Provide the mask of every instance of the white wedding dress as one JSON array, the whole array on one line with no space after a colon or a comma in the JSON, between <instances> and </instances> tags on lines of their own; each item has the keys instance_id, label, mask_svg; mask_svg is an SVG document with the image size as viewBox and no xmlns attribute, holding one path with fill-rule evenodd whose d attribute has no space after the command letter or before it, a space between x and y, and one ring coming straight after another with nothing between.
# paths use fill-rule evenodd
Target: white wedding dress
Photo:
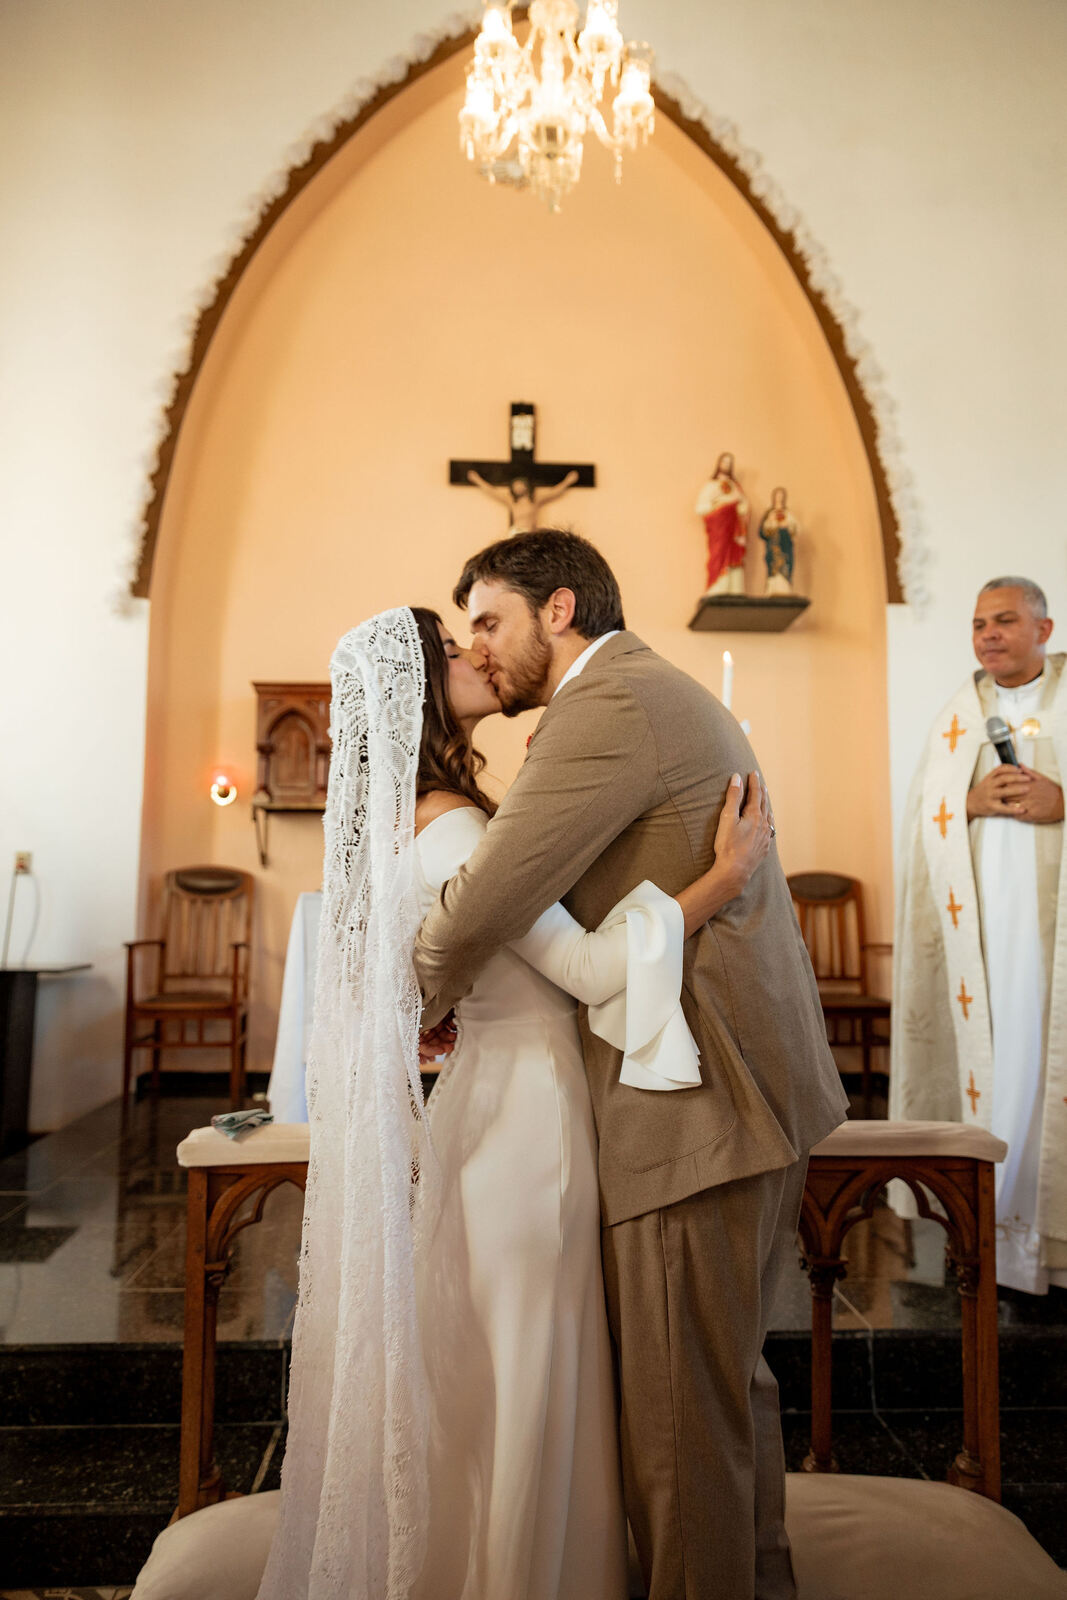
<instances>
[{"instance_id":1,"label":"white wedding dress","mask_svg":"<svg viewBox=\"0 0 1067 1600\"><path fill-rule=\"evenodd\" d=\"M441 1170L441 1208L433 1236L422 1244L418 1269L418 1308L432 1395L429 1543L416 1600L623 1600L627 1593L626 1535L619 1469L615 1394L601 1275L595 1133L572 995L594 1006L618 995L639 967L642 1017L631 1003L626 1045L645 1046L678 1026L682 919L678 904L646 883L621 903L632 911L606 931L588 934L558 904L548 910L525 939L495 954L457 1010L458 1040L428 1104L431 1135ZM478 845L488 819L474 807L445 813L426 827L415 840L424 910Z\"/></svg>"}]
</instances>

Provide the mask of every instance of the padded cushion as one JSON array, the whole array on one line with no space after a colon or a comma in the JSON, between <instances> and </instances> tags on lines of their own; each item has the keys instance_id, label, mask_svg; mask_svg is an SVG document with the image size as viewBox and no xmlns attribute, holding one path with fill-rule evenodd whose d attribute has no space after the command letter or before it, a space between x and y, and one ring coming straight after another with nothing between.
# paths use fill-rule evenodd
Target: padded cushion
<instances>
[{"instance_id":1,"label":"padded cushion","mask_svg":"<svg viewBox=\"0 0 1067 1600\"><path fill-rule=\"evenodd\" d=\"M787 1519L800 1600L1024 1600L1066 1600L1067 1578L1014 1515L989 1499L948 1484L897 1478L800 1473L787 1475Z\"/></svg>"},{"instance_id":2,"label":"padded cushion","mask_svg":"<svg viewBox=\"0 0 1067 1600\"><path fill-rule=\"evenodd\" d=\"M280 1491L271 1491L231 1500L207 1507L165 1528L156 1538L148 1559L137 1580L131 1600L254 1600L261 1581L278 1515Z\"/></svg>"},{"instance_id":3,"label":"padded cushion","mask_svg":"<svg viewBox=\"0 0 1067 1600\"><path fill-rule=\"evenodd\" d=\"M269 1123L243 1131L235 1139L210 1126L193 1129L177 1147L177 1163L183 1167L230 1166L240 1164L291 1163L307 1162L309 1158L310 1130L308 1124Z\"/></svg>"},{"instance_id":4,"label":"padded cushion","mask_svg":"<svg viewBox=\"0 0 1067 1600\"><path fill-rule=\"evenodd\" d=\"M892 1156L956 1156L996 1162L1002 1161L1007 1153L1007 1144L979 1126L950 1122L856 1120L845 1122L812 1149L811 1155L818 1157L859 1157L875 1159Z\"/></svg>"},{"instance_id":5,"label":"padded cushion","mask_svg":"<svg viewBox=\"0 0 1067 1600\"><path fill-rule=\"evenodd\" d=\"M946 1484L893 1478L801 1473L787 1476L787 1524L792 1544L799 1600L1024 1600L1067 1600L1067 1579L1014 1516L988 1499ZM255 1600L278 1513L278 1490L220 1503L173 1524L159 1535L133 1592L132 1600Z\"/></svg>"}]
</instances>

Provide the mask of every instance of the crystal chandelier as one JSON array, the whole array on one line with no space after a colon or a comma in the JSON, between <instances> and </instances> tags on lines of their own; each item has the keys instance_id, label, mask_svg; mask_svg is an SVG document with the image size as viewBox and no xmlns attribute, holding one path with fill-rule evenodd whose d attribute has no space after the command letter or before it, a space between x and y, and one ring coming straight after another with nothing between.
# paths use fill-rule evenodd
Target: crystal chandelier
<instances>
[{"instance_id":1,"label":"crystal chandelier","mask_svg":"<svg viewBox=\"0 0 1067 1600\"><path fill-rule=\"evenodd\" d=\"M482 24L467 77L466 98L459 120L461 148L491 182L502 181L532 188L555 212L580 175L584 138L589 128L615 156L616 181L621 180L622 153L646 142L654 127L654 104L650 89L653 53L647 44L624 43L617 21L618 0L588 0L585 24L578 32L579 12L577 0L533 0L529 7L530 37L520 46L512 27L512 0L485 0ZM610 130L600 105L612 90Z\"/></svg>"}]
</instances>

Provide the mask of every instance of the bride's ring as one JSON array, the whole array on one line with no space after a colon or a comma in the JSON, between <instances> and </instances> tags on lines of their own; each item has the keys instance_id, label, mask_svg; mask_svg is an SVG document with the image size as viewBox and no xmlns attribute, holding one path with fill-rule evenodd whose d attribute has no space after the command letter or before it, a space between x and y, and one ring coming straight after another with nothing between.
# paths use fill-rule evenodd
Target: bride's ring
<instances>
[{"instance_id":1,"label":"bride's ring","mask_svg":"<svg viewBox=\"0 0 1067 1600\"><path fill-rule=\"evenodd\" d=\"M770 824L770 834L772 838L776 836L776 826L773 821Z\"/></svg>"}]
</instances>

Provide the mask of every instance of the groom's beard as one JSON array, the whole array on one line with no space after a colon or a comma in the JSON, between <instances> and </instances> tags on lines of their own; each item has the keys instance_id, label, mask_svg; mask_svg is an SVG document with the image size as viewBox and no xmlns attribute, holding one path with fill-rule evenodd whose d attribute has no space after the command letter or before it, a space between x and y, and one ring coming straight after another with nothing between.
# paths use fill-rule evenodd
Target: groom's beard
<instances>
[{"instance_id":1,"label":"groom's beard","mask_svg":"<svg viewBox=\"0 0 1067 1600\"><path fill-rule=\"evenodd\" d=\"M501 669L503 675L496 677L495 685L501 704L501 711L505 717L514 717L524 711L541 706L552 662L552 653L549 641L539 617L533 617L531 621L531 629L524 649L511 666Z\"/></svg>"}]
</instances>

